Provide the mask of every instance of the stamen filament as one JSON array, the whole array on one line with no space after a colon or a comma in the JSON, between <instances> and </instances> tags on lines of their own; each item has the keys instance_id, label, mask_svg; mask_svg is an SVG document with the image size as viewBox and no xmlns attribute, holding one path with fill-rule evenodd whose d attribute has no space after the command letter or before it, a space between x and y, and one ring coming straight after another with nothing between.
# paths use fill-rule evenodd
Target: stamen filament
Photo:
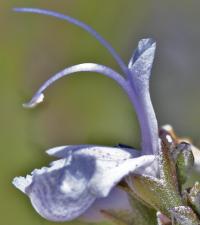
<instances>
[{"instance_id":1,"label":"stamen filament","mask_svg":"<svg viewBox=\"0 0 200 225\"><path fill-rule=\"evenodd\" d=\"M13 9L15 12L19 12L32 13L41 14L50 16L58 18L62 20L65 20L79 27L80 27L89 33L93 36L109 51L120 67L124 73L125 75L129 76L129 71L126 65L121 58L109 43L100 35L92 28L84 23L78 20L67 15L48 10L35 8L15 8Z\"/></svg>"},{"instance_id":2,"label":"stamen filament","mask_svg":"<svg viewBox=\"0 0 200 225\"><path fill-rule=\"evenodd\" d=\"M84 64L80 64L69 67L59 72L54 75L43 84L38 90L32 98L28 103L23 104L23 106L28 108L32 108L39 104L41 102L42 102L44 97L43 92L52 84L59 79L65 76L71 75L78 72L95 72L101 74L110 78L114 80L127 92L126 84L127 86L127 84L125 79L118 73L112 69L108 67L101 65L93 63L82 63Z\"/></svg>"}]
</instances>

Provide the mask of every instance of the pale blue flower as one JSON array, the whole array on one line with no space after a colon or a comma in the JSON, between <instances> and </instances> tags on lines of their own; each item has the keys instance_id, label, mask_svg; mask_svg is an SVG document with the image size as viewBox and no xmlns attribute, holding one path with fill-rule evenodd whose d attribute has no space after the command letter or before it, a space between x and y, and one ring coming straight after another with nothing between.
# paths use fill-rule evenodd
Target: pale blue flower
<instances>
[{"instance_id":1,"label":"pale blue flower","mask_svg":"<svg viewBox=\"0 0 200 225\"><path fill-rule=\"evenodd\" d=\"M16 8L15 11L43 14L56 17L63 20L66 20L82 28L94 36L103 46L107 48L119 65L125 77L112 69L106 66L93 63L85 63L69 67L57 73L43 84L29 102L23 105L26 107L32 108L44 100L44 92L46 88L60 78L79 72L95 72L108 77L116 81L127 94L135 108L141 128L141 135L142 139L141 143L142 149L139 151L121 146L115 147L109 147L88 145L68 146L64 146L53 148L47 151L48 154L60 159L51 163L49 167L45 167L35 170L29 175L25 177L18 177L14 179L13 183L16 187L29 196L33 206L40 215L49 220L58 221L65 221L74 219L84 213L93 203L96 199L108 196L112 188L124 177L130 173L144 174L156 176L157 168L157 162L156 157L159 150L159 142L157 122L149 94L149 80L155 52L156 46L155 42L151 39L142 39L127 66L111 46L95 31L90 27L83 23L71 17L47 10L28 8Z\"/></svg>"}]
</instances>

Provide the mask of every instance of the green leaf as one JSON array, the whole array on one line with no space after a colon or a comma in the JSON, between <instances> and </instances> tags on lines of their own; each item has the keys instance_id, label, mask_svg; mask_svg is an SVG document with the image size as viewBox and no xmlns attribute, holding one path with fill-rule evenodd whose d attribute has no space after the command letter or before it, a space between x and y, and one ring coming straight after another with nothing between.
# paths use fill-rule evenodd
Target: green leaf
<instances>
[{"instance_id":1,"label":"green leaf","mask_svg":"<svg viewBox=\"0 0 200 225\"><path fill-rule=\"evenodd\" d=\"M129 212L122 210L117 211L113 210L101 210L101 213L107 218L115 224L120 225L134 225L134 220L133 216L132 216L131 212ZM136 222L135 224L136 225Z\"/></svg>"},{"instance_id":2,"label":"green leaf","mask_svg":"<svg viewBox=\"0 0 200 225\"><path fill-rule=\"evenodd\" d=\"M188 173L190 170L194 165L194 157L192 151L191 145L187 143L183 142L179 144L178 143L176 151L178 152L176 159L176 165L178 181L180 190L182 189L182 185L186 182L188 177Z\"/></svg>"},{"instance_id":3,"label":"green leaf","mask_svg":"<svg viewBox=\"0 0 200 225\"><path fill-rule=\"evenodd\" d=\"M172 156L172 151L174 151L174 144L168 141L168 134L162 134L161 137L162 143L159 157L160 163L159 162L160 170L160 178L162 182L166 192L166 196L168 196L168 198L171 198L167 201L171 202L171 205L178 206L184 205L183 204L179 190L179 185L177 177L176 165L174 160Z\"/></svg>"},{"instance_id":4,"label":"green leaf","mask_svg":"<svg viewBox=\"0 0 200 225\"><path fill-rule=\"evenodd\" d=\"M183 203L180 195L176 171L176 166L170 152L170 144L168 141L166 136L162 136L162 146L159 157L160 179L155 178L147 176L137 175L132 176L130 175L127 179L127 181L131 187L133 191L138 196L153 207L155 210L159 211L168 216L170 216L169 208L172 208L183 205Z\"/></svg>"},{"instance_id":5,"label":"green leaf","mask_svg":"<svg viewBox=\"0 0 200 225\"><path fill-rule=\"evenodd\" d=\"M109 219L115 224L120 225L157 225L156 211L152 208L150 208L143 204L137 199L132 196L129 195L129 199L132 210L128 212L128 211L121 210L115 211L117 210L102 210L103 215Z\"/></svg>"},{"instance_id":6,"label":"green leaf","mask_svg":"<svg viewBox=\"0 0 200 225\"><path fill-rule=\"evenodd\" d=\"M137 195L158 211L160 211L164 214L170 216L168 209L177 206L176 204L176 200L171 196L171 192L169 192L162 181L155 178L145 176L137 175L133 177L132 178L133 185L133 190L136 194Z\"/></svg>"},{"instance_id":7,"label":"green leaf","mask_svg":"<svg viewBox=\"0 0 200 225\"><path fill-rule=\"evenodd\" d=\"M159 162L160 170L160 177L163 181L167 187L169 191L178 196L175 197L179 196L178 182L177 177L176 170L176 166L174 161L171 155L171 143L168 142L167 137L168 136L162 136L162 142L161 149L159 157L160 163Z\"/></svg>"},{"instance_id":8,"label":"green leaf","mask_svg":"<svg viewBox=\"0 0 200 225\"><path fill-rule=\"evenodd\" d=\"M129 198L130 205L132 209L131 214L131 218L129 215L129 224L134 225L132 224L141 225L157 225L156 214L156 210L147 203L144 200L134 193L128 185L128 183L124 180L122 180L118 185L119 188L126 192ZM131 177L130 178L131 180Z\"/></svg>"},{"instance_id":9,"label":"green leaf","mask_svg":"<svg viewBox=\"0 0 200 225\"><path fill-rule=\"evenodd\" d=\"M131 195L129 197L129 201L131 205L133 213L132 211L132 213L134 220L135 224L138 225L157 225L156 210L151 207L149 207L139 200Z\"/></svg>"}]
</instances>

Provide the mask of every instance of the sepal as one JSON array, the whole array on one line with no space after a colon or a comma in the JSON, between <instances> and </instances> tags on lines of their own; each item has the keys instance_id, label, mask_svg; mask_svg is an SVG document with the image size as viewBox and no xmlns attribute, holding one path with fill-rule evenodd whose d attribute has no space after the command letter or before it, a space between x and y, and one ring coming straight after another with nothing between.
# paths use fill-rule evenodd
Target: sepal
<instances>
[{"instance_id":1,"label":"sepal","mask_svg":"<svg viewBox=\"0 0 200 225\"><path fill-rule=\"evenodd\" d=\"M176 224L179 225L199 225L200 223L200 222L196 215L192 210L190 207L186 206L178 206L180 207L176 207L170 210L172 218L172 225Z\"/></svg>"}]
</instances>

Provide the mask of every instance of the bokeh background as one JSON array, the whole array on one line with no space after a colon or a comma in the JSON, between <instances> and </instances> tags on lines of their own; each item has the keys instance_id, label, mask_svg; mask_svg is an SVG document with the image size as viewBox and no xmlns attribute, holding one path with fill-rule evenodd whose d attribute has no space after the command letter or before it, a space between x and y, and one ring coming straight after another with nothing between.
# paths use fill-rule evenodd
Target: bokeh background
<instances>
[{"instance_id":1,"label":"bokeh background","mask_svg":"<svg viewBox=\"0 0 200 225\"><path fill-rule=\"evenodd\" d=\"M26 110L21 107L22 103L28 100L43 81L64 67L83 62L95 62L107 65L119 71L119 69L115 62L109 54L95 39L79 28L67 23L50 17L28 14L18 14L11 11L12 7L40 7L54 10L68 14L89 24L108 40L127 63L139 39L146 37L152 37L156 39L158 45L151 83L151 94L157 117L160 125L168 123L172 125L179 135L191 137L196 145L200 146L199 132L200 98L200 76L199 72L200 62L200 2L193 0L162 1L158 0L139 1L133 0L61 0L57 1L51 0L28 0L0 0L0 138L1 142L0 153L0 225L46 225L55 224L42 219L32 208L27 197L22 194L11 185L13 177L19 175L24 175L36 168L46 165L51 159L45 155L45 150L56 145L88 143L106 145L114 145L118 143L123 143L138 147L140 142L139 129L134 110L126 96L114 81L96 74L79 74L59 81L46 92L46 101L34 110ZM78 222L64 224L79 224Z\"/></svg>"}]
</instances>

